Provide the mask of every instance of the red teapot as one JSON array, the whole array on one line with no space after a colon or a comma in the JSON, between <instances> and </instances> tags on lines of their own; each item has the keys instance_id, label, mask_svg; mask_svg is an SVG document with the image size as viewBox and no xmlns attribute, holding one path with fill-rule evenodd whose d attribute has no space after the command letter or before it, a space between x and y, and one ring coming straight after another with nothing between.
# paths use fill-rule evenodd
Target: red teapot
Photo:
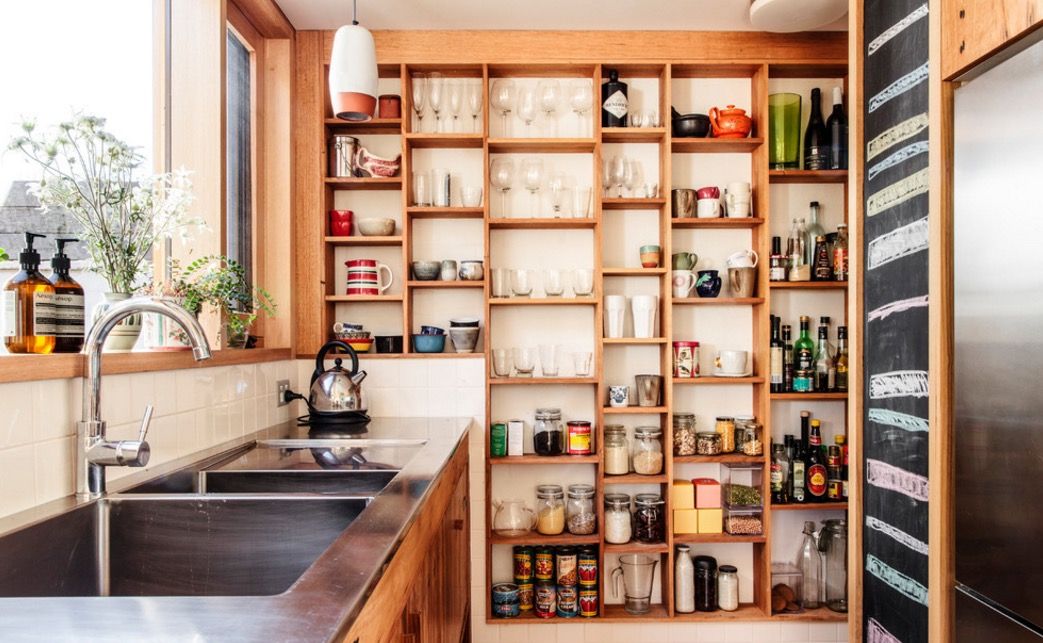
<instances>
[{"instance_id":1,"label":"red teapot","mask_svg":"<svg viewBox=\"0 0 1043 643\"><path fill-rule=\"evenodd\" d=\"M728 104L724 110L714 107L709 110L709 117L713 137L720 138L746 138L752 130L752 119L746 115L746 110Z\"/></svg>"}]
</instances>

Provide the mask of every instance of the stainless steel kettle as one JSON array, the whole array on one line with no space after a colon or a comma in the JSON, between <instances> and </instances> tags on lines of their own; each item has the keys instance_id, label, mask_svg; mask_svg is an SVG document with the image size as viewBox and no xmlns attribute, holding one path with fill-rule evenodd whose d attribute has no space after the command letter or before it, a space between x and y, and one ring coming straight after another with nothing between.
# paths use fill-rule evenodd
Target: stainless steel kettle
<instances>
[{"instance_id":1,"label":"stainless steel kettle","mask_svg":"<svg viewBox=\"0 0 1043 643\"><path fill-rule=\"evenodd\" d=\"M316 359L316 367L311 379L308 405L312 414L331 415L352 412L361 412L366 410L360 385L367 375L366 371L360 371L357 354L346 342L335 340L326 343L320 350ZM351 371L344 370L340 356L335 358L333 368L325 370L326 354L337 347L347 353L351 359Z\"/></svg>"}]
</instances>

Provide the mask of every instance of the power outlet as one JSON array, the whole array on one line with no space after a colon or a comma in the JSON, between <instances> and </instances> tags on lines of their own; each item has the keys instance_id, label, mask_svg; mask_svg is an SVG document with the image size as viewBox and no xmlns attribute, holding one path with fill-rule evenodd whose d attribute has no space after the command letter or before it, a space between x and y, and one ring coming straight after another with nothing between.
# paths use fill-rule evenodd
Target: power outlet
<instances>
[{"instance_id":1,"label":"power outlet","mask_svg":"<svg viewBox=\"0 0 1043 643\"><path fill-rule=\"evenodd\" d=\"M285 406L289 404L289 400L286 399L286 394L290 389L290 384L289 380L277 380L277 407Z\"/></svg>"}]
</instances>

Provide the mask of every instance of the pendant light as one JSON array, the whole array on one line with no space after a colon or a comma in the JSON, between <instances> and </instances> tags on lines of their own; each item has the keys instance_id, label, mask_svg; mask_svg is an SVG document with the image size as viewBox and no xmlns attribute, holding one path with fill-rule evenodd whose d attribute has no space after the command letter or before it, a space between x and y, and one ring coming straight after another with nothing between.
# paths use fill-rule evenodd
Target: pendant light
<instances>
[{"instance_id":1,"label":"pendant light","mask_svg":"<svg viewBox=\"0 0 1043 643\"><path fill-rule=\"evenodd\" d=\"M338 118L349 121L368 121L373 117L377 101L378 81L378 72L374 40L370 32L357 23L357 0L353 0L353 24L341 26L336 32L333 43L329 71L329 91L334 115Z\"/></svg>"},{"instance_id":2,"label":"pendant light","mask_svg":"<svg viewBox=\"0 0 1043 643\"><path fill-rule=\"evenodd\" d=\"M753 0L750 9L750 21L757 30L781 33L788 33L811 30L833 23L846 14L848 9L848 0Z\"/></svg>"}]
</instances>

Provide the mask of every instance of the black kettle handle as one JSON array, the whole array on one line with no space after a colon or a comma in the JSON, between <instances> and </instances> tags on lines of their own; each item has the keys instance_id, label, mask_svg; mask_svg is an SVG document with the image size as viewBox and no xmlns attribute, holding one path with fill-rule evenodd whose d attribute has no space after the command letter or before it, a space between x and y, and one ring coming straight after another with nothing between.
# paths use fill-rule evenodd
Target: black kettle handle
<instances>
[{"instance_id":1,"label":"black kettle handle","mask_svg":"<svg viewBox=\"0 0 1043 643\"><path fill-rule=\"evenodd\" d=\"M325 361L327 353L336 348L340 348L350 356L352 364L351 375L355 375L358 371L359 367L358 357L356 352L350 345L343 341L339 340L332 340L323 345L318 354L316 360L316 368L312 375L310 383L314 383L317 378L325 371Z\"/></svg>"}]
</instances>

